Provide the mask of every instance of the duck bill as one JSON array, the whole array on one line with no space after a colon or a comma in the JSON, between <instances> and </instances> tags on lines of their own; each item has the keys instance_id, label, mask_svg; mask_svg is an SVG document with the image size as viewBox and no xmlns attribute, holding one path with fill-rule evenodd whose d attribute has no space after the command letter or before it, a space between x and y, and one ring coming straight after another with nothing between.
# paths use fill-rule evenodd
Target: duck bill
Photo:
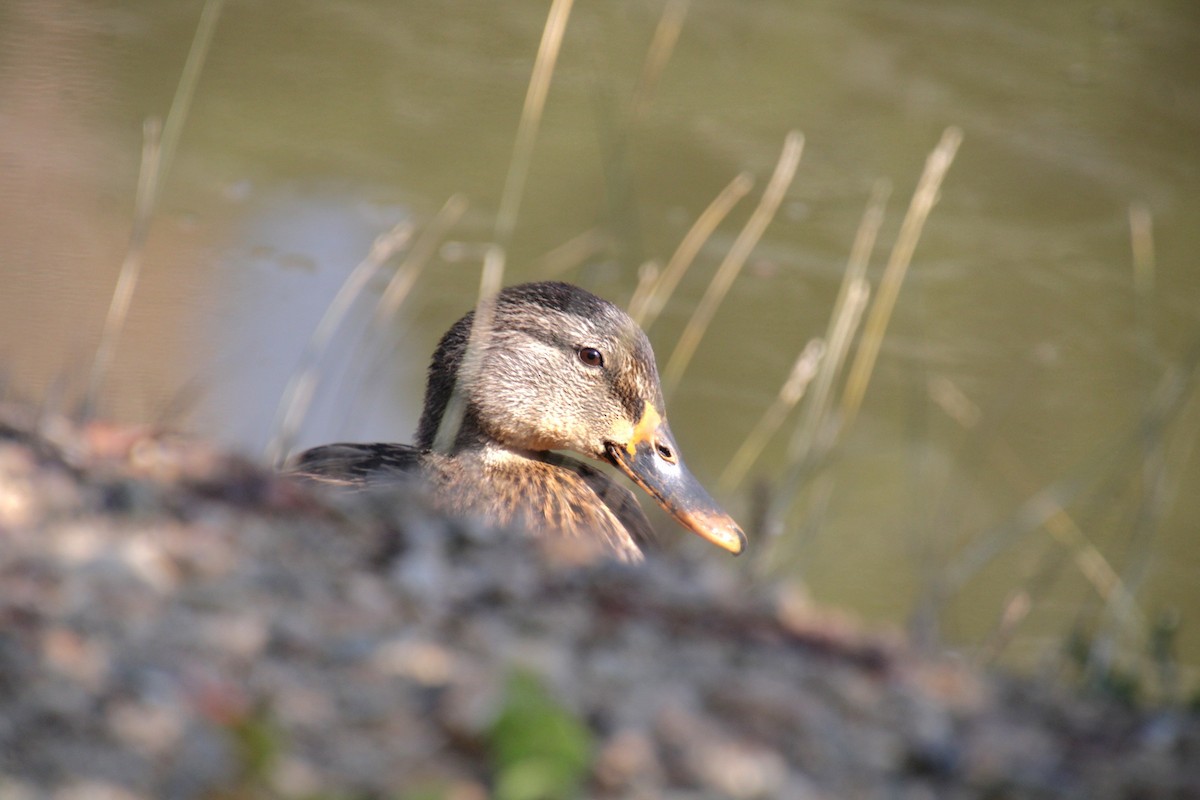
<instances>
[{"instance_id":1,"label":"duck bill","mask_svg":"<svg viewBox=\"0 0 1200 800\"><path fill-rule=\"evenodd\" d=\"M678 457L678 449L664 421L655 429L633 439L628 445L609 444L607 449L609 460L651 496L682 525L712 543L738 556L746 547L746 537L734 520L721 509Z\"/></svg>"}]
</instances>

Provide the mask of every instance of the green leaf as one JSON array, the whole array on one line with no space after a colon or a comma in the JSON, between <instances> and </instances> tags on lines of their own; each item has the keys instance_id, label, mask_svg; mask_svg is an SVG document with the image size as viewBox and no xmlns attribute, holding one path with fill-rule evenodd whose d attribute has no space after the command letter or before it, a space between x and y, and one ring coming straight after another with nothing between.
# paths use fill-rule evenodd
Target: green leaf
<instances>
[{"instance_id":1,"label":"green leaf","mask_svg":"<svg viewBox=\"0 0 1200 800\"><path fill-rule=\"evenodd\" d=\"M557 800L576 797L591 761L592 741L590 732L582 722L548 693L536 675L526 671L516 671L508 677L504 705L489 733L489 743L495 774L495 797L499 800Z\"/></svg>"}]
</instances>

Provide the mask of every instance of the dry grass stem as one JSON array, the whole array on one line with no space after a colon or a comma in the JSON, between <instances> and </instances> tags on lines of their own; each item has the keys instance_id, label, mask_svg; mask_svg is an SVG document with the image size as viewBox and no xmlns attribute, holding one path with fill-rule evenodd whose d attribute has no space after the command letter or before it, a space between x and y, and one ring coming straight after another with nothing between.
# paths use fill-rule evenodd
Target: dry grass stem
<instances>
[{"instance_id":1,"label":"dry grass stem","mask_svg":"<svg viewBox=\"0 0 1200 800\"><path fill-rule=\"evenodd\" d=\"M595 86L594 98L597 112L598 134L602 150L601 163L604 179L608 229L614 258L630 266L643 260L642 232L637 212L632 163L630 159L630 142L643 114L650 103L662 73L673 52L686 15L688 3L684 0L667 0L652 40L648 48L638 82L623 116L618 109L610 81L600 80ZM612 69L598 65L598 75L608 75Z\"/></svg>"},{"instance_id":2,"label":"dry grass stem","mask_svg":"<svg viewBox=\"0 0 1200 800\"><path fill-rule=\"evenodd\" d=\"M837 375L836 363L843 361L870 296L869 282L864 278L858 278L850 283L843 304L836 309L826 355L818 369L805 411L789 446L789 464L781 481L769 516L779 519L798 491L807 473L829 449L840 429L836 420L831 420L826 415L811 413L810 409L826 407L832 379Z\"/></svg>"},{"instance_id":3,"label":"dry grass stem","mask_svg":"<svg viewBox=\"0 0 1200 800\"><path fill-rule=\"evenodd\" d=\"M465 400L458 388L461 384L471 385L475 382L480 368L482 348L490 337L494 318L495 300L502 286L505 261L504 248L494 244L488 249L483 262L478 300L468 342L454 390L444 412L434 439L433 449L438 452L450 452L457 437L465 411Z\"/></svg>"},{"instance_id":4,"label":"dry grass stem","mask_svg":"<svg viewBox=\"0 0 1200 800\"><path fill-rule=\"evenodd\" d=\"M720 476L718 486L722 492L729 493L741 483L749 469L758 458L768 442L776 433L788 414L803 396L816 371L825 351L825 342L819 338L809 341L794 363L788 378L781 387L775 399L758 421L755 427L747 436Z\"/></svg>"},{"instance_id":5,"label":"dry grass stem","mask_svg":"<svg viewBox=\"0 0 1200 800\"><path fill-rule=\"evenodd\" d=\"M1119 619L1126 630L1145 631L1146 619L1132 592L1109 561L1091 541L1063 504L1057 502L1054 493L1035 493L1036 503L1048 532L1070 555L1078 570ZM931 382L931 397L939 408L967 430L977 426L981 411L950 379L941 378ZM1003 442L995 442L988 448L987 457L995 471L1004 476L1009 484L1026 493L1036 490L1028 480L1029 471L1016 454ZM1013 618L1005 617L1000 627L1016 625Z\"/></svg>"},{"instance_id":6,"label":"dry grass stem","mask_svg":"<svg viewBox=\"0 0 1200 800\"><path fill-rule=\"evenodd\" d=\"M1145 617L1136 608L1134 594L1129 581L1121 578L1063 511L1090 486L1101 484L1094 492L1096 496L1110 498L1118 494L1112 483L1126 474L1113 466L1125 464L1133 457L1157 450L1146 443L1166 441L1168 426L1185 417L1195 400L1197 378L1200 373L1200 343L1197 343L1183 364L1170 367L1146 404L1142 417L1122 439L1109 445L1101 454L1088 460L1075 473L1037 491L1005 522L988 535L978 539L944 570L941 589L944 597L956 593L985 566L1023 534L1044 527L1079 554L1077 563L1105 601L1111 603L1126 624Z\"/></svg>"},{"instance_id":7,"label":"dry grass stem","mask_svg":"<svg viewBox=\"0 0 1200 800\"><path fill-rule=\"evenodd\" d=\"M505 249L509 246L518 216L526 180L551 78L553 73L574 0L553 0L544 29L523 108L497 215L495 233L496 243Z\"/></svg>"},{"instance_id":8,"label":"dry grass stem","mask_svg":"<svg viewBox=\"0 0 1200 800\"><path fill-rule=\"evenodd\" d=\"M789 448L795 449L797 437L806 435L800 457L791 457L766 512L767 535L773 538L782 534L784 515L795 499L806 476L816 461L815 454L828 452L838 428L833 422L820 416L813 416L808 427L800 423ZM842 360L860 320L870 295L869 283L864 277L850 282L843 304L835 310L834 321L826 354L818 368L815 378L815 383L829 381L836 371L829 363ZM811 519L822 518L833 488L832 477L827 474L817 483L822 493L811 495L821 501L810 504ZM815 386L805 410L825 404L817 395L822 392L828 395L828 384Z\"/></svg>"},{"instance_id":9,"label":"dry grass stem","mask_svg":"<svg viewBox=\"0 0 1200 800\"><path fill-rule=\"evenodd\" d=\"M1147 206L1141 203L1133 203L1129 209L1129 217L1135 288L1139 297L1150 297L1153 293L1155 280L1155 250L1153 236L1153 222L1151 214Z\"/></svg>"},{"instance_id":10,"label":"dry grass stem","mask_svg":"<svg viewBox=\"0 0 1200 800\"><path fill-rule=\"evenodd\" d=\"M354 352L360 369L355 375L365 374L362 379L348 379L343 382L345 386L360 387L369 382L372 377L382 374L380 369L388 351L381 345L388 340L387 333L393 324L394 318L442 243L449 230L460 220L468 205L464 196L457 194L450 197L436 215L422 230L396 270L376 305L364 338L366 346ZM351 410L346 419L355 420L362 418L363 405L374 393L355 389L350 404Z\"/></svg>"},{"instance_id":11,"label":"dry grass stem","mask_svg":"<svg viewBox=\"0 0 1200 800\"><path fill-rule=\"evenodd\" d=\"M1013 639L1018 629L1033 608L1033 600L1029 591L1023 588L1018 588L1010 592L1003 605L1000 619L994 629L982 643L973 659L974 663L978 666L994 662Z\"/></svg>"},{"instance_id":12,"label":"dry grass stem","mask_svg":"<svg viewBox=\"0 0 1200 800\"><path fill-rule=\"evenodd\" d=\"M977 427L982 418L982 410L949 378L940 375L930 377L927 383L927 391L931 400L945 413L967 431Z\"/></svg>"},{"instance_id":13,"label":"dry grass stem","mask_svg":"<svg viewBox=\"0 0 1200 800\"><path fill-rule=\"evenodd\" d=\"M689 6L689 0L668 0L664 8L647 53L646 60L635 91L631 109L631 119L636 120L642 116L652 100L656 88L678 40Z\"/></svg>"},{"instance_id":14,"label":"dry grass stem","mask_svg":"<svg viewBox=\"0 0 1200 800\"><path fill-rule=\"evenodd\" d=\"M161 167L153 188L152 202L156 202L159 189L173 164L174 154L184 126L204 64L211 47L211 42L225 0L206 0L201 12L196 31L183 68L180 81L168 112L163 129Z\"/></svg>"},{"instance_id":15,"label":"dry grass stem","mask_svg":"<svg viewBox=\"0 0 1200 800\"><path fill-rule=\"evenodd\" d=\"M1143 632L1146 628L1145 616L1129 588L1105 557L1090 541L1066 510L1070 502L1082 494L1086 479L1077 477L1047 487L1037 492L1024 503L1009 522L971 548L943 570L937 591L937 602L942 602L957 593L989 563L1025 533L1039 529L1046 529L1070 555L1077 568L1093 587L1097 594L1113 611L1126 631Z\"/></svg>"},{"instance_id":16,"label":"dry grass stem","mask_svg":"<svg viewBox=\"0 0 1200 800\"><path fill-rule=\"evenodd\" d=\"M501 288L507 252L516 223L547 94L574 0L553 0L550 8L527 91L497 216L494 242L486 249L474 319L458 381L470 384L479 368L480 350L490 336L494 311L494 299ZM456 384L435 436L434 449L443 452L451 448L461 425L465 402Z\"/></svg>"},{"instance_id":17,"label":"dry grass stem","mask_svg":"<svg viewBox=\"0 0 1200 800\"><path fill-rule=\"evenodd\" d=\"M1157 434L1148 430L1142 437L1140 470L1134 484L1138 502L1133 512L1125 567L1119 579L1124 593L1106 598L1105 616L1111 618L1116 629L1114 635L1129 634L1125 596L1135 597L1153 573L1153 563L1159 551L1155 546L1162 521L1177 499L1196 446L1200 441L1200 394L1196 390L1196 363L1193 359L1190 369L1179 370L1182 375L1191 374L1185 381L1185 398ZM1143 625L1132 628L1142 643L1148 642L1150 626L1142 615L1138 619Z\"/></svg>"},{"instance_id":18,"label":"dry grass stem","mask_svg":"<svg viewBox=\"0 0 1200 800\"><path fill-rule=\"evenodd\" d=\"M90 417L95 411L103 385L115 356L116 347L128 316L129 307L140 276L141 262L154 203L153 196L157 173L161 165L161 124L154 118L145 121L143 128L143 144L131 237L118 276L98 346L92 362L88 386L83 405L83 417Z\"/></svg>"},{"instance_id":19,"label":"dry grass stem","mask_svg":"<svg viewBox=\"0 0 1200 800\"><path fill-rule=\"evenodd\" d=\"M1146 618L1134 595L1108 560L1092 542L1064 507L1048 508L1045 527L1052 537L1068 550L1077 568L1122 623L1122 628L1140 633L1146 631ZM1053 496L1047 496L1047 501L1053 503Z\"/></svg>"},{"instance_id":20,"label":"dry grass stem","mask_svg":"<svg viewBox=\"0 0 1200 800\"><path fill-rule=\"evenodd\" d=\"M144 124L143 148L136 194L134 218L129 242L93 361L83 407L84 417L93 413L105 380L109 372L139 278L145 243L161 187L172 165L174 154L211 42L224 0L206 0L164 126L152 117Z\"/></svg>"},{"instance_id":21,"label":"dry grass stem","mask_svg":"<svg viewBox=\"0 0 1200 800\"><path fill-rule=\"evenodd\" d=\"M340 326L350 308L382 266L398 251L406 246L414 231L411 222L404 221L376 239L367 257L353 269L326 310L308 343L297 368L293 374L282 396L272 428L273 434L266 452L266 459L277 469L283 465L309 407L319 379L319 366L333 335Z\"/></svg>"},{"instance_id":22,"label":"dry grass stem","mask_svg":"<svg viewBox=\"0 0 1200 800\"><path fill-rule=\"evenodd\" d=\"M664 374L664 390L669 394L677 386L712 318L752 251L776 213L793 178L803 151L804 137L797 131L790 131L786 137L778 163L759 203L716 272L706 292L694 312L668 361Z\"/></svg>"},{"instance_id":23,"label":"dry grass stem","mask_svg":"<svg viewBox=\"0 0 1200 800\"><path fill-rule=\"evenodd\" d=\"M628 312L637 322L637 317L632 314L635 304L644 305L644 299L653 289L662 274L662 266L655 258L642 263L637 272L638 280L630 299L626 306Z\"/></svg>"},{"instance_id":24,"label":"dry grass stem","mask_svg":"<svg viewBox=\"0 0 1200 800\"><path fill-rule=\"evenodd\" d=\"M841 407L841 425L847 427L854 421L869 382L887 325L925 222L937 198L939 189L962 140L962 130L953 126L946 129L939 143L927 160L887 265L874 303L866 321L860 346L849 371Z\"/></svg>"},{"instance_id":25,"label":"dry grass stem","mask_svg":"<svg viewBox=\"0 0 1200 800\"><path fill-rule=\"evenodd\" d=\"M788 457L795 464L809 460L819 427L826 421L831 394L836 378L840 374L851 345L869 294L869 288L865 275L883 219L891 189L887 181L879 180L874 185L855 236L845 271L827 328L825 338L830 344L829 354L821 365L811 394L800 421L789 445Z\"/></svg>"},{"instance_id":26,"label":"dry grass stem","mask_svg":"<svg viewBox=\"0 0 1200 800\"><path fill-rule=\"evenodd\" d=\"M681 241L675 252L657 279L644 288L640 285L629 305L629 314L645 329L649 329L658 317L669 298L703 246L730 211L751 189L754 183L752 176L747 173L739 173L718 195L701 214Z\"/></svg>"},{"instance_id":27,"label":"dry grass stem","mask_svg":"<svg viewBox=\"0 0 1200 800\"><path fill-rule=\"evenodd\" d=\"M391 279L376 306L369 329L368 338L373 341L379 341L425 268L434 255L449 231L459 221L466 210L468 203L463 195L455 194L448 199L436 215L417 237L412 246Z\"/></svg>"},{"instance_id":28,"label":"dry grass stem","mask_svg":"<svg viewBox=\"0 0 1200 800\"><path fill-rule=\"evenodd\" d=\"M1086 487L1101 483L1093 492L1096 497L1113 498L1118 494L1113 483L1123 479L1125 471L1117 467L1139 455L1143 461L1161 449L1147 444L1176 439L1197 404L1197 379L1200 374L1200 343L1196 343L1183 363L1169 368L1145 406L1142 418L1120 441L1114 443L1098 456L1090 459L1076 473L1038 491L1006 522L986 537L981 537L943 572L943 597L956 593L985 566L1026 532L1045 527L1071 550L1082 573L1088 577L1123 629L1141 636L1146 629L1144 613L1136 605L1135 593L1139 580L1120 577L1062 510L1082 495ZM1200 425L1194 424L1187 429L1190 438L1181 452L1184 458L1172 472L1176 479L1169 484L1161 478L1151 481L1151 494L1156 504L1168 497L1171 486L1176 486L1195 441ZM1177 426L1168 438L1168 429L1173 423Z\"/></svg>"},{"instance_id":29,"label":"dry grass stem","mask_svg":"<svg viewBox=\"0 0 1200 800\"><path fill-rule=\"evenodd\" d=\"M610 236L599 228L593 227L575 236L544 254L535 260L535 272L547 278L557 278L582 264L590 258L601 252L608 246Z\"/></svg>"},{"instance_id":30,"label":"dry grass stem","mask_svg":"<svg viewBox=\"0 0 1200 800\"><path fill-rule=\"evenodd\" d=\"M1135 329L1142 346L1151 352L1154 339L1152 319L1153 300L1155 285L1156 261L1153 232L1153 220L1149 209L1144 203L1133 203L1129 209L1129 218L1132 254L1135 324Z\"/></svg>"},{"instance_id":31,"label":"dry grass stem","mask_svg":"<svg viewBox=\"0 0 1200 800\"><path fill-rule=\"evenodd\" d=\"M779 536L782 532L784 515L793 503L808 472L830 445L838 429L835 421L827 419L832 389L845 361L870 295L866 271L881 226L890 192L890 184L883 179L874 184L854 239L843 278L826 331L827 352L820 364L801 417L792 436L788 450L788 465L766 512L768 536ZM823 516L833 485L832 478L825 476L818 486L819 491L809 496L815 500L809 506L815 520ZM822 430L827 431L819 448L817 443Z\"/></svg>"}]
</instances>

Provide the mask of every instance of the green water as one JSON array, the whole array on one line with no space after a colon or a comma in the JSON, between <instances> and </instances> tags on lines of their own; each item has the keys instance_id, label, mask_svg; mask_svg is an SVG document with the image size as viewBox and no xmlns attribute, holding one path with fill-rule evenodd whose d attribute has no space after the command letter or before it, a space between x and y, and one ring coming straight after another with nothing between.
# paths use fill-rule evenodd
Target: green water
<instances>
[{"instance_id":1,"label":"green water","mask_svg":"<svg viewBox=\"0 0 1200 800\"><path fill-rule=\"evenodd\" d=\"M823 332L871 185L886 177L894 190L870 273L877 280L927 153L948 125L960 126L965 140L917 249L860 415L827 468L828 505L810 532L777 553L775 567L803 576L814 597L881 622L906 622L924 593L964 558L994 544L996 555L938 607L944 636L973 648L984 642L1018 589L1028 589L1031 607L1003 655L1029 665L1057 650L1070 623L1095 616L1098 579L1061 542L1088 541L1134 593L1143 619L1178 611L1182 656L1200 664L1200 457L1191 451L1200 417L1193 390L1164 426L1131 441L1160 387L1200 337L1200 14L1190 2L692 2L672 56L640 116L629 113L662 2L580 2L569 21L507 265L508 283L547 276L544 254L594 227L608 235L604 245L561 275L624 304L646 259L666 260L701 210L742 169L757 183L706 247L649 334L663 361L764 186L789 129L805 133L805 154L781 209L715 318L668 411L691 468L710 485L774 396L805 341ZM145 250L145 269L103 402L110 415L133 420L162 418L260 453L285 384L323 310L376 235L404 218L424 225L454 192L471 204L405 306L394 332L363 356L356 342L383 282L373 283L338 340L300 444L346 438L407 440L415 425L426 358L441 331L471 304L478 282L478 245L490 237L546 7L541 3L229 1L223 11ZM131 225L143 120L168 109L200 11L200 3L9 0L0 6L0 348L10 396L71 396L82 387ZM1155 257L1138 290L1130 243L1130 206L1150 212ZM1034 524L1039 498L1066 501L1071 520L1055 536ZM783 470L790 422L752 472L770 481ZM753 516L746 485L721 498L739 518ZM966 429L944 410L946 397L963 399L973 426ZM792 529L814 513L809 489L796 498Z\"/></svg>"}]
</instances>

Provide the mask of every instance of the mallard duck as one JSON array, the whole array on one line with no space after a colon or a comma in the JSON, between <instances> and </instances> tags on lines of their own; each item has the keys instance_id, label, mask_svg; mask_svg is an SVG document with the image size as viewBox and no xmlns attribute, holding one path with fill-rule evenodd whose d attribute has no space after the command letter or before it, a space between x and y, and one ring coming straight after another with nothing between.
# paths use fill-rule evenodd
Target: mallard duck
<instances>
[{"instance_id":1,"label":"mallard duck","mask_svg":"<svg viewBox=\"0 0 1200 800\"><path fill-rule=\"evenodd\" d=\"M438 506L452 513L475 516L499 525L518 525L552 541L566 537L590 553L638 562L651 529L633 493L596 468L555 451L570 451L619 468L684 526L735 555L746 547L746 536L685 467L667 423L654 354L644 331L620 308L578 287L560 282L536 282L505 288L479 311L480 319L490 318L490 335L472 335L476 311L468 312L443 336L433 356L415 446L388 443L324 445L301 453L290 470L309 479L353 487L376 486L420 475Z\"/></svg>"}]
</instances>

